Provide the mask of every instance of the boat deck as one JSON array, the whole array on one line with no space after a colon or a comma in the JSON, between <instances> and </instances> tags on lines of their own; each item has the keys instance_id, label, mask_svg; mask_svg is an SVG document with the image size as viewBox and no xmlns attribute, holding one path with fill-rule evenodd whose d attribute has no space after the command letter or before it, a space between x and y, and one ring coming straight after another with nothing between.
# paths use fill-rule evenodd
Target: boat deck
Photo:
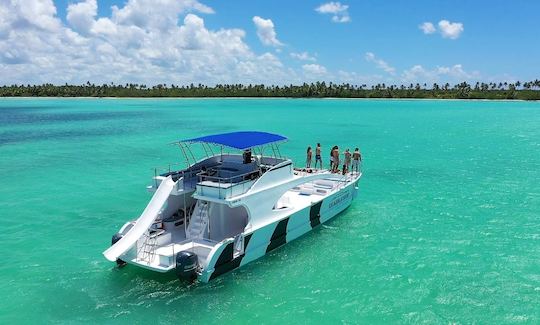
<instances>
[{"instance_id":1,"label":"boat deck","mask_svg":"<svg viewBox=\"0 0 540 325\"><path fill-rule=\"evenodd\" d=\"M138 265L142 267L161 272L167 272L175 268L176 264L175 257L177 252L186 251L190 251L196 254L199 259L199 265L206 266L206 259L213 247L219 243L204 239L196 239L194 240L188 240L178 243L172 243L164 246L156 247L149 261L137 257L130 260L129 263Z\"/></svg>"}]
</instances>

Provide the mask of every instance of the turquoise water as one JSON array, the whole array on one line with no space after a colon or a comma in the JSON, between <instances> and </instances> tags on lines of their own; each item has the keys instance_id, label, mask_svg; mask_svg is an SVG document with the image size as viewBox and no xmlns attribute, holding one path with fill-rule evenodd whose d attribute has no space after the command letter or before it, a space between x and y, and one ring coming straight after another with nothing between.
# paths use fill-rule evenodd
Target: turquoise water
<instances>
[{"instance_id":1,"label":"turquoise water","mask_svg":"<svg viewBox=\"0 0 540 325\"><path fill-rule=\"evenodd\" d=\"M156 323L292 322L309 323L540 323L540 103L516 102L242 99L125 100L103 99L1 99L0 104L0 217L2 230L0 251L3 261L0 265L0 323L74 323L81 322ZM118 270L100 254L110 243L111 236L127 220L137 217L151 197L145 190L155 167L181 160L178 149L168 143L186 137L243 129L261 130L285 134L291 140L281 147L283 153L303 164L306 145L322 142L325 155L331 145L361 148L365 161L359 196L351 207L334 220L252 264L206 284L182 285L173 277L131 267Z\"/></svg>"}]
</instances>

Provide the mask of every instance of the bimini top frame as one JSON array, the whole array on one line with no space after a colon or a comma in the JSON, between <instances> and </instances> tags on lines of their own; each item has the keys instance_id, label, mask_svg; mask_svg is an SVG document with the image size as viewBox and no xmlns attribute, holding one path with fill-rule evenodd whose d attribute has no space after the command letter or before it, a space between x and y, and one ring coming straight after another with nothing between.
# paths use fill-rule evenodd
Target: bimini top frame
<instances>
[{"instance_id":1,"label":"bimini top frame","mask_svg":"<svg viewBox=\"0 0 540 325\"><path fill-rule=\"evenodd\" d=\"M281 135L257 131L240 131L234 132L211 135L183 140L176 142L181 150L188 166L198 161L189 147L190 144L200 143L207 157L214 155L214 153L211 147L212 145L220 147L221 155L223 155L223 147L239 150L257 150L262 157L264 147L268 145L271 149L275 158L281 157L281 153L279 151L279 144L288 140L287 138Z\"/></svg>"}]
</instances>

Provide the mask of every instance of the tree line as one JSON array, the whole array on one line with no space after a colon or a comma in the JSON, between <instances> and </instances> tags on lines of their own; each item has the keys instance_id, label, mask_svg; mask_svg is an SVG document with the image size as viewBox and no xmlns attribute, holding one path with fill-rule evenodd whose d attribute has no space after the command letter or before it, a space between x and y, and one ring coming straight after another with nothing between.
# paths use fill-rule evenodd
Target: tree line
<instances>
[{"instance_id":1,"label":"tree line","mask_svg":"<svg viewBox=\"0 0 540 325\"><path fill-rule=\"evenodd\" d=\"M316 98L328 97L341 98L404 98L449 99L505 99L540 100L540 80L509 83L505 82L476 83L472 84L464 82L453 85L446 83L440 85L436 83L430 84L388 85L381 83L369 86L344 83L340 84L323 82L305 83L301 85L268 85L218 84L214 86L209 86L201 84L196 85L192 84L180 86L172 84L160 84L149 87L143 84L108 84L96 85L89 82L81 85L55 85L51 84L33 85L8 85L0 86L0 97L7 97L271 97Z\"/></svg>"}]
</instances>

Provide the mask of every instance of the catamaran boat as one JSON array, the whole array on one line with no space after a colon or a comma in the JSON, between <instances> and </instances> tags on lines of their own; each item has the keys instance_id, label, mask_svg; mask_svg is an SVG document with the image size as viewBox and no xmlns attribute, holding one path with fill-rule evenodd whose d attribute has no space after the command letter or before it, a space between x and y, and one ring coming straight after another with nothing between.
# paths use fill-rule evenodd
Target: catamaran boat
<instances>
[{"instance_id":1,"label":"catamaran boat","mask_svg":"<svg viewBox=\"0 0 540 325\"><path fill-rule=\"evenodd\" d=\"M112 238L112 246L103 253L106 258L120 265L130 264L159 272L175 271L181 279L201 281L205 282L257 259L306 233L345 210L356 196L361 172L339 174L323 169L295 169L291 160L280 156L279 145L287 140L284 136L263 132L246 131L212 135L175 142L185 157L187 169L171 170L162 173L156 172L148 189L154 195L138 219L124 224ZM201 144L205 154L205 158L197 160L191 149L196 144ZM264 155L264 150L272 150L272 155Z\"/></svg>"}]
</instances>

